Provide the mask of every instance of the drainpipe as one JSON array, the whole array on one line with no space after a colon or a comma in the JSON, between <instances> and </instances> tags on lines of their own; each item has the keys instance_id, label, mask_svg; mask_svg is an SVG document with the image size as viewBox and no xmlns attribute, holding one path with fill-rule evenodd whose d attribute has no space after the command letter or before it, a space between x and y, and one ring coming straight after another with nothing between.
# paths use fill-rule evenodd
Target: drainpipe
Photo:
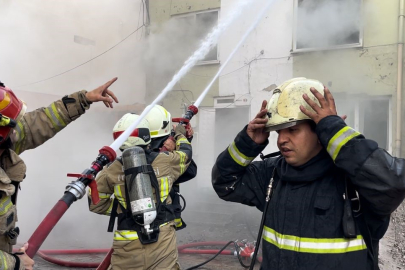
<instances>
[{"instance_id":1,"label":"drainpipe","mask_svg":"<svg viewBox=\"0 0 405 270\"><path fill-rule=\"evenodd\" d=\"M398 25L398 59L397 90L397 105L396 107L397 111L396 122L397 120L396 129L396 139L395 156L400 158L401 154L401 140L402 118L402 95L403 63L403 57L404 35L404 21L405 11L404 13L405 5L405 0L398 0L400 1Z\"/></svg>"},{"instance_id":2,"label":"drainpipe","mask_svg":"<svg viewBox=\"0 0 405 270\"><path fill-rule=\"evenodd\" d=\"M150 2L149 0L145 0L145 3L147 19L146 25L147 27L150 26L150 11L149 13L150 6ZM401 1L403 0L399 0Z\"/></svg>"}]
</instances>

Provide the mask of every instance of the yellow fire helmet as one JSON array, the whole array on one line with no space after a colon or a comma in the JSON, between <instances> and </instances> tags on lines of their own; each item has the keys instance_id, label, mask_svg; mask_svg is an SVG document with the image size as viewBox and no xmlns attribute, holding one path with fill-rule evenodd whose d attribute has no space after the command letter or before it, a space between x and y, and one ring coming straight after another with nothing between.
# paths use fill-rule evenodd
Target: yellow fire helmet
<instances>
[{"instance_id":1,"label":"yellow fire helmet","mask_svg":"<svg viewBox=\"0 0 405 270\"><path fill-rule=\"evenodd\" d=\"M324 86L320 81L309 79L302 77L291 79L283 83L274 90L273 94L269 100L266 108L268 111L267 115L268 121L266 125L266 132L274 131L294 126L301 122L310 118L301 112L300 105L303 105L308 110L313 112L313 110L302 97L305 93L311 99L319 105L320 103L310 90L312 86L324 96Z\"/></svg>"}]
</instances>

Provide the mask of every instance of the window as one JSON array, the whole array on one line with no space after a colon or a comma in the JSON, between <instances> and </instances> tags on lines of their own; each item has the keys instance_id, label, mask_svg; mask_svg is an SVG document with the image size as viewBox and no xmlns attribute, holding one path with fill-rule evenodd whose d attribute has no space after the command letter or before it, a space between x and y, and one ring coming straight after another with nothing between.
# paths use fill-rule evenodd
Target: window
<instances>
[{"instance_id":1,"label":"window","mask_svg":"<svg viewBox=\"0 0 405 270\"><path fill-rule=\"evenodd\" d=\"M187 32L185 39L185 42L194 43L197 49L198 45L214 27L218 24L219 10L208 10L210 11L205 11L188 14L174 17L180 22L188 29L184 32ZM216 45L206 56L199 64L203 64L218 63L218 49Z\"/></svg>"},{"instance_id":2,"label":"window","mask_svg":"<svg viewBox=\"0 0 405 270\"><path fill-rule=\"evenodd\" d=\"M346 114L348 117L345 122L350 126L363 134L367 138L376 141L381 148L385 149L392 154L391 136L392 138L392 121L391 96L374 96L362 95L360 96L336 94L335 96L337 105L338 113L340 115Z\"/></svg>"},{"instance_id":3,"label":"window","mask_svg":"<svg viewBox=\"0 0 405 270\"><path fill-rule=\"evenodd\" d=\"M340 48L354 47L358 47L362 45L361 14L362 0L294 0L294 37L293 50L294 52Z\"/></svg>"}]
</instances>

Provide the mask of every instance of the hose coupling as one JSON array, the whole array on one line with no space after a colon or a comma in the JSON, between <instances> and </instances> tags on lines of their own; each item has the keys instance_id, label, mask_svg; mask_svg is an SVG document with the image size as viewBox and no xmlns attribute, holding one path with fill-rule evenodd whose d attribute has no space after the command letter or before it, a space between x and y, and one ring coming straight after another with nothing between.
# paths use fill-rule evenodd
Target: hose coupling
<instances>
[{"instance_id":1,"label":"hose coupling","mask_svg":"<svg viewBox=\"0 0 405 270\"><path fill-rule=\"evenodd\" d=\"M65 193L68 192L69 192L75 196L76 198L76 200L81 199L86 193L86 186L80 181L74 181L72 182L66 186L66 190Z\"/></svg>"}]
</instances>

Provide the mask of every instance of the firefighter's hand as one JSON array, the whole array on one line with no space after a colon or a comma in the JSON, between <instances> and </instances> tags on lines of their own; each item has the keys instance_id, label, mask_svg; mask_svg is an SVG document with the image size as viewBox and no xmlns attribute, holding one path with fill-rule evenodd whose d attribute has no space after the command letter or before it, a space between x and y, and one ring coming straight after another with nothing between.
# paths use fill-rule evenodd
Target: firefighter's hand
<instances>
[{"instance_id":1,"label":"firefighter's hand","mask_svg":"<svg viewBox=\"0 0 405 270\"><path fill-rule=\"evenodd\" d=\"M191 124L188 124L186 127L186 134L187 132L186 136L188 139L193 137L194 132L192 126L191 128Z\"/></svg>"},{"instance_id":2,"label":"firefighter's hand","mask_svg":"<svg viewBox=\"0 0 405 270\"><path fill-rule=\"evenodd\" d=\"M28 243L25 243L24 246L19 249L17 253L24 253L20 255L16 255L20 258L20 269L31 270L33 269L34 264L34 260L31 259L25 252L28 247ZM22 267L24 266L25 268Z\"/></svg>"},{"instance_id":3,"label":"firefighter's hand","mask_svg":"<svg viewBox=\"0 0 405 270\"><path fill-rule=\"evenodd\" d=\"M262 103L262 104L261 108L259 112L253 120L249 122L247 129L247 133L252 140L256 143L259 144L263 144L267 140L269 136L269 132L265 132L265 126L267 122L267 118L265 118L267 112L266 105L267 107L267 102L265 99Z\"/></svg>"},{"instance_id":4,"label":"firefighter's hand","mask_svg":"<svg viewBox=\"0 0 405 270\"><path fill-rule=\"evenodd\" d=\"M186 132L187 134L185 127L182 125L177 125L174 127L175 135L183 134L182 135L186 136Z\"/></svg>"},{"instance_id":5,"label":"firefighter's hand","mask_svg":"<svg viewBox=\"0 0 405 270\"><path fill-rule=\"evenodd\" d=\"M337 115L336 105L333 97L331 93L328 88L324 86L324 96L321 95L315 88L311 87L311 91L318 100L321 106L320 106L308 97L308 95L304 94L303 97L308 104L315 112L311 112L301 105L300 109L303 113L309 117L317 124L318 124L320 120L328 116L333 115ZM344 115L340 117L344 120L348 117Z\"/></svg>"},{"instance_id":6,"label":"firefighter's hand","mask_svg":"<svg viewBox=\"0 0 405 270\"><path fill-rule=\"evenodd\" d=\"M102 85L91 91L86 93L86 99L91 102L97 102L102 101L108 109L108 107L113 109L113 102L114 100L117 104L118 103L118 99L112 91L108 89L117 79L117 76L109 81Z\"/></svg>"}]
</instances>

